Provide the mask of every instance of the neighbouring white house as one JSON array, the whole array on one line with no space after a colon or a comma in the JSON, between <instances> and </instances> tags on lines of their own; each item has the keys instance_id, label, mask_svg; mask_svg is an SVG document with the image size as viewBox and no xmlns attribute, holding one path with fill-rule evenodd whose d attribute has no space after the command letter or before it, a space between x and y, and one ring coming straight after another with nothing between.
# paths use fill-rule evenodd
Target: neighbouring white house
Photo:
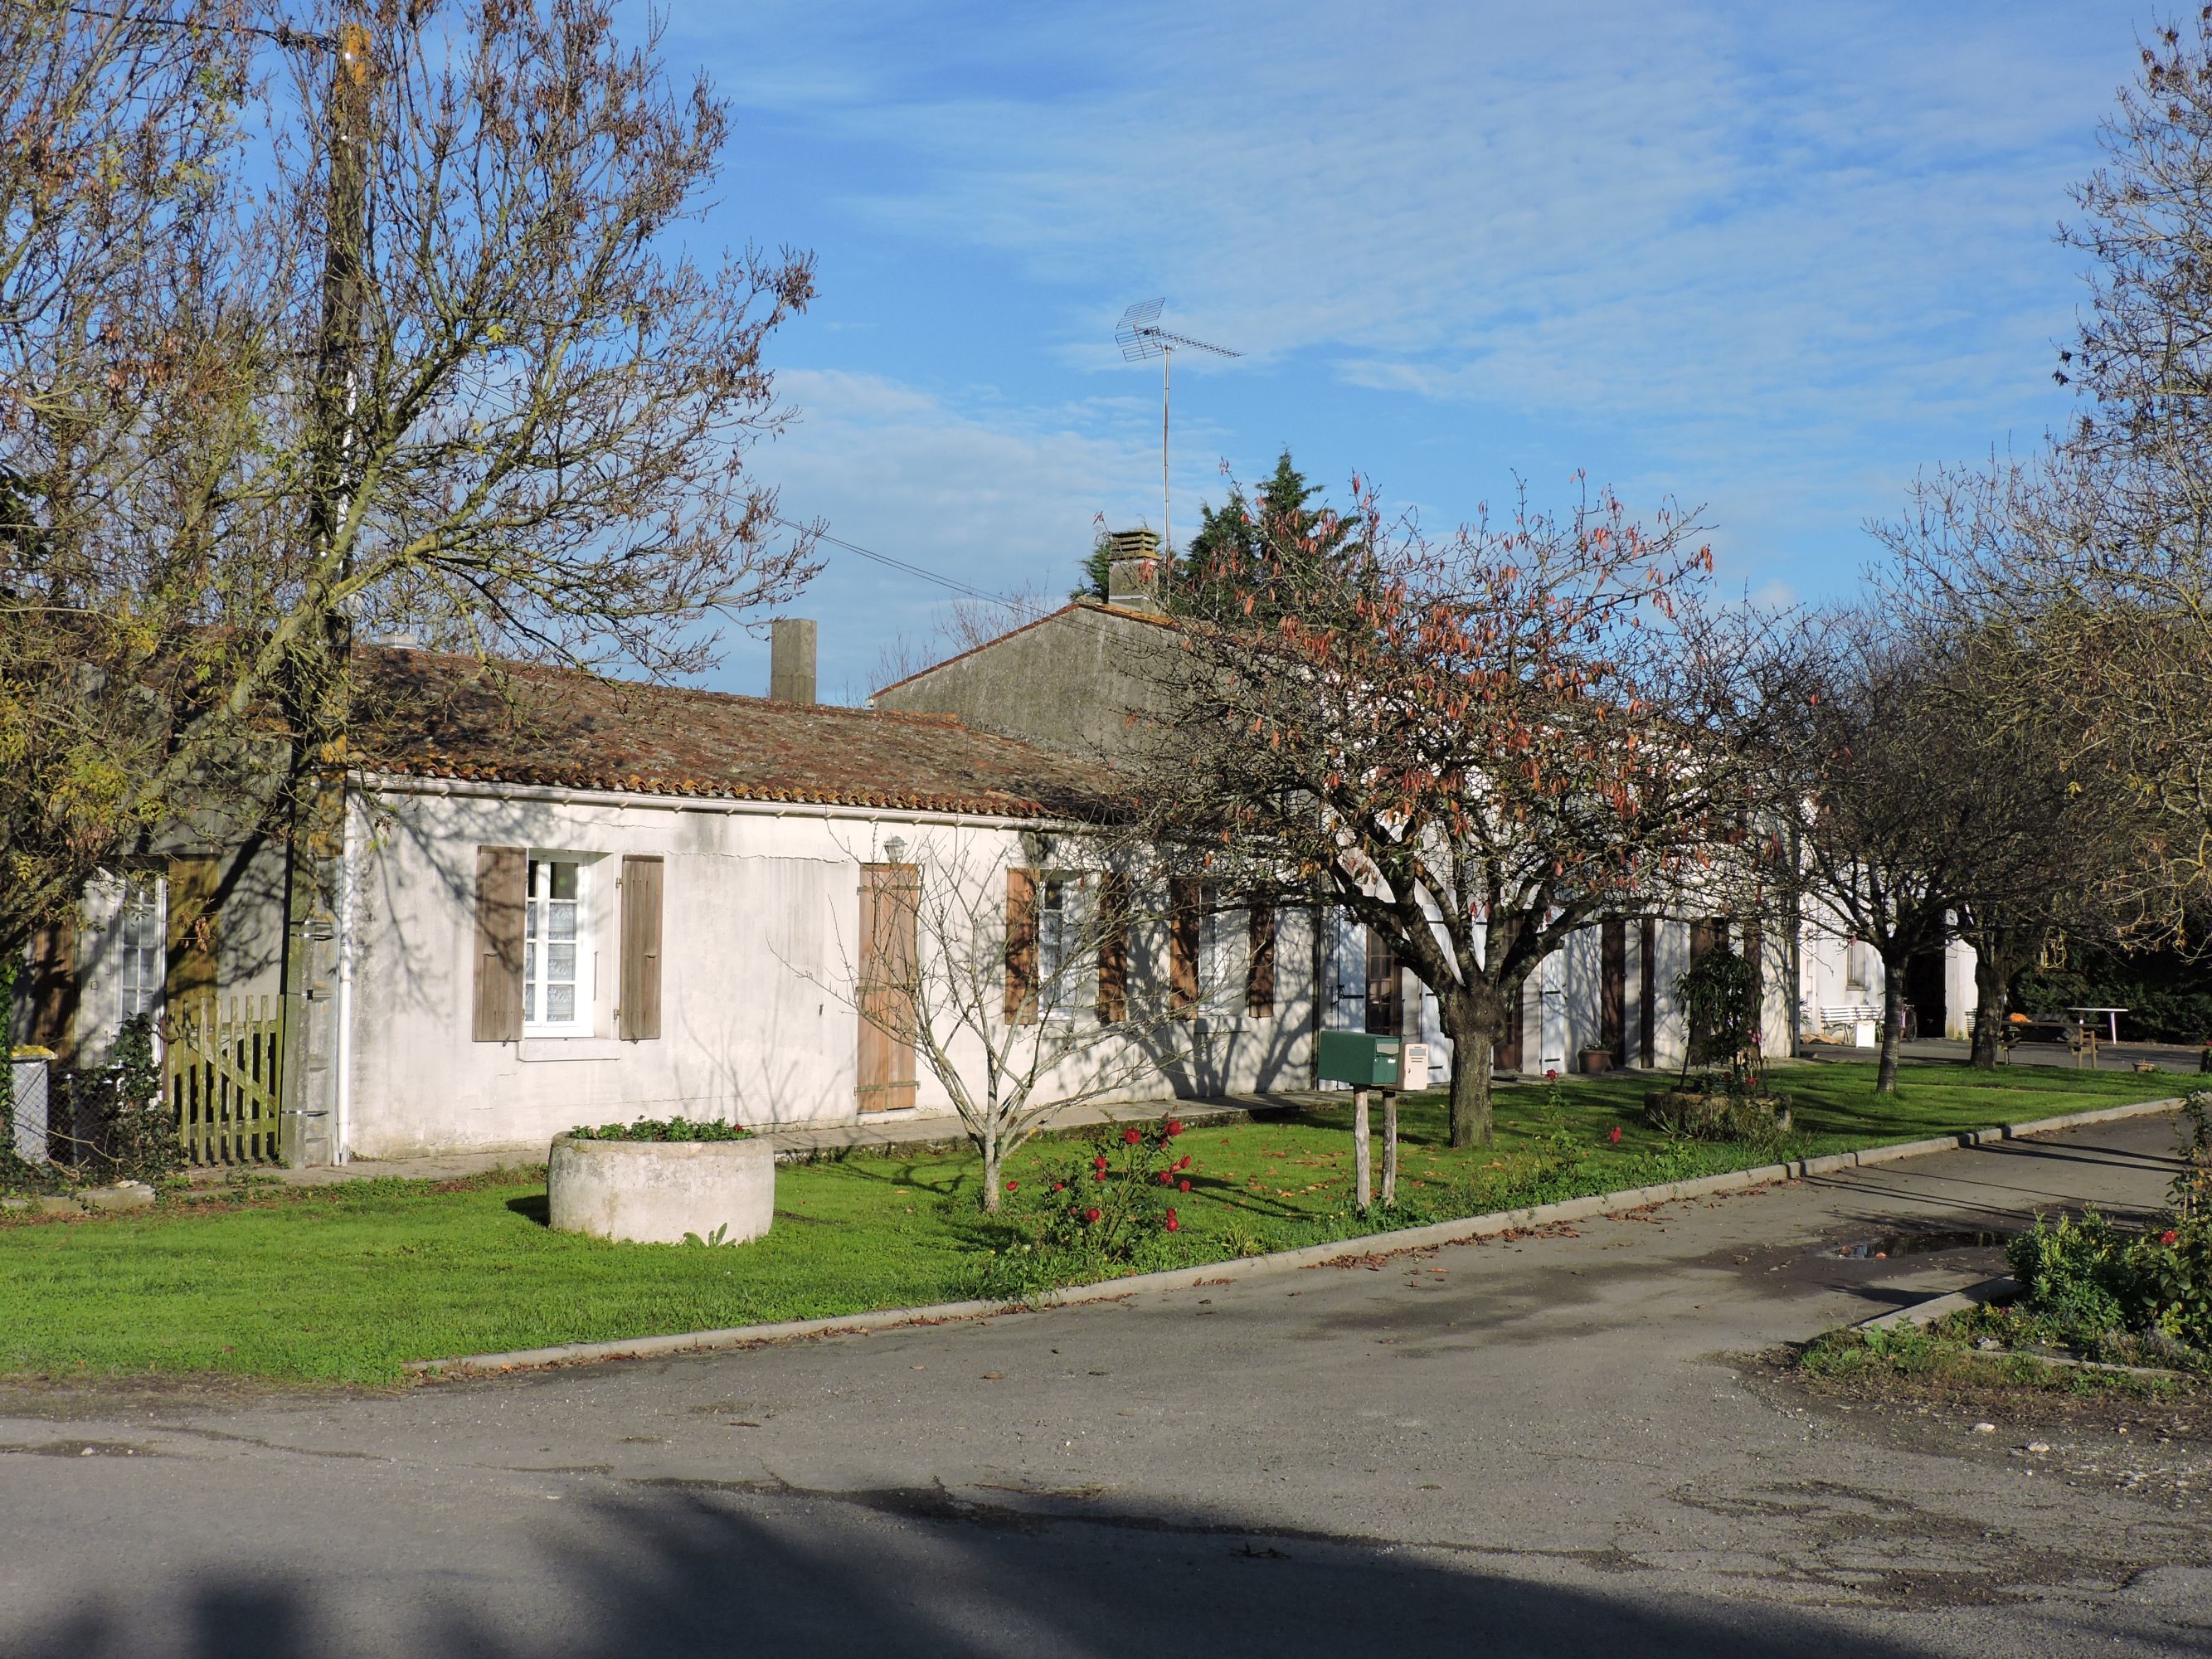
<instances>
[{"instance_id":1,"label":"neighbouring white house","mask_svg":"<svg viewBox=\"0 0 2212 1659\"><path fill-rule=\"evenodd\" d=\"M978 730L994 732L1095 764L1109 764L1159 708L1160 631L1171 626L1154 591L1158 548L1149 531L1115 535L1105 600L1080 599L880 690L871 701L879 709L948 714ZM1797 1028L1789 921L1780 915L1761 924L1663 912L1608 916L1575 936L1525 981L1522 1005L1496 1059L1504 1073L1578 1071L1585 1051L1603 1050L1614 1066L1663 1068L1680 1065L1688 1036L1673 991L1695 955L1724 940L1757 962L1764 987L1763 1040L1769 1053L1791 1053ZM1388 940L1338 908L1323 913L1310 974L1322 1027L1396 1035L1430 1044L1434 1080L1449 1078L1452 1045L1441 1029L1435 998L1396 959Z\"/></svg>"}]
</instances>

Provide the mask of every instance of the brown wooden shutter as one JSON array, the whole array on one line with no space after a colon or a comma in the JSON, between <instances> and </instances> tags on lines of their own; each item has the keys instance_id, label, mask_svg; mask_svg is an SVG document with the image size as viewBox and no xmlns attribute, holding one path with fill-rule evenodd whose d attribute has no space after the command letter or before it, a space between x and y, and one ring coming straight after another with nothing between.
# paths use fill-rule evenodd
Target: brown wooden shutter
<instances>
[{"instance_id":1,"label":"brown wooden shutter","mask_svg":"<svg viewBox=\"0 0 2212 1659\"><path fill-rule=\"evenodd\" d=\"M1170 880L1170 1001L1172 1012L1178 1018L1194 1018L1199 1000L1199 981L1203 919L1203 885L1200 878L1180 878Z\"/></svg>"},{"instance_id":2,"label":"brown wooden shutter","mask_svg":"<svg viewBox=\"0 0 2212 1659\"><path fill-rule=\"evenodd\" d=\"M1024 868L1008 868L1006 919L1006 1015L1013 1024L1033 1024L1037 1018L1038 957L1036 872Z\"/></svg>"},{"instance_id":3,"label":"brown wooden shutter","mask_svg":"<svg viewBox=\"0 0 2212 1659\"><path fill-rule=\"evenodd\" d=\"M623 860L617 1036L625 1041L655 1040L661 1036L661 1006L664 861L659 856L627 856Z\"/></svg>"},{"instance_id":4,"label":"brown wooden shutter","mask_svg":"<svg viewBox=\"0 0 2212 1659\"><path fill-rule=\"evenodd\" d=\"M872 864L862 866L860 894L860 958L858 987L857 1106L862 1113L913 1109L918 1090L915 1044L919 1035L918 916L922 872L914 865Z\"/></svg>"},{"instance_id":5,"label":"brown wooden shutter","mask_svg":"<svg viewBox=\"0 0 2212 1659\"><path fill-rule=\"evenodd\" d=\"M477 1042L519 1041L523 1024L525 906L527 860L525 848L483 846L477 849L475 969L471 1039Z\"/></svg>"},{"instance_id":6,"label":"brown wooden shutter","mask_svg":"<svg viewBox=\"0 0 2212 1659\"><path fill-rule=\"evenodd\" d=\"M76 964L76 945L79 921L74 905L64 917L39 929L33 937L29 956L28 1008L26 1036L30 1044L52 1049L64 1063L74 1063L75 1020L81 989Z\"/></svg>"},{"instance_id":7,"label":"brown wooden shutter","mask_svg":"<svg viewBox=\"0 0 2212 1659\"><path fill-rule=\"evenodd\" d=\"M166 951L164 998L172 1008L214 995L218 988L218 953L217 913L218 860L210 855L176 855L168 860L167 876Z\"/></svg>"},{"instance_id":8,"label":"brown wooden shutter","mask_svg":"<svg viewBox=\"0 0 2212 1659\"><path fill-rule=\"evenodd\" d=\"M1644 1069L1656 1066L1656 960L1657 939L1657 920L1648 915L1641 918L1639 940L1639 1031L1638 1063Z\"/></svg>"},{"instance_id":9,"label":"brown wooden shutter","mask_svg":"<svg viewBox=\"0 0 2212 1659\"><path fill-rule=\"evenodd\" d=\"M1749 919L1742 926L1742 954L1751 970L1753 996L1753 1047L1763 1051L1764 1031L1765 977L1763 959L1764 930L1762 921Z\"/></svg>"},{"instance_id":10,"label":"brown wooden shutter","mask_svg":"<svg viewBox=\"0 0 2212 1659\"><path fill-rule=\"evenodd\" d=\"M1099 902L1098 980L1097 1017L1102 1024L1119 1023L1127 1018L1127 942L1131 901L1129 878L1119 872L1108 872L1102 879Z\"/></svg>"},{"instance_id":11,"label":"brown wooden shutter","mask_svg":"<svg viewBox=\"0 0 2212 1659\"><path fill-rule=\"evenodd\" d=\"M1626 920L1619 916L1607 916L1601 923L1601 970L1599 1010L1599 1046L1609 1051L1616 1066L1625 1064Z\"/></svg>"},{"instance_id":12,"label":"brown wooden shutter","mask_svg":"<svg viewBox=\"0 0 2212 1659\"><path fill-rule=\"evenodd\" d=\"M1276 913L1273 906L1257 905L1249 912L1249 941L1246 1007L1250 1015L1270 1016L1274 1012L1277 938Z\"/></svg>"}]
</instances>

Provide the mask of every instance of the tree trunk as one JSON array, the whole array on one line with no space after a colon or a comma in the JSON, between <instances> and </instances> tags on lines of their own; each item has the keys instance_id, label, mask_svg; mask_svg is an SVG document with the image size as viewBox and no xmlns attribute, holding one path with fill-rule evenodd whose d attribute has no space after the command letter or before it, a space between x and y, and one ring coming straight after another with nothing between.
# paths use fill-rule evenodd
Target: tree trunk
<instances>
[{"instance_id":1,"label":"tree trunk","mask_svg":"<svg viewBox=\"0 0 2212 1659\"><path fill-rule=\"evenodd\" d=\"M1997 1065L2009 999L2008 986L2013 963L2011 952L1996 950L1993 939L1976 940L1977 956L1975 973L1976 1001L1972 1028L1971 1066L1989 1069Z\"/></svg>"},{"instance_id":2,"label":"tree trunk","mask_svg":"<svg viewBox=\"0 0 2212 1659\"><path fill-rule=\"evenodd\" d=\"M1882 1030L1880 1036L1878 1074L1875 1092L1879 1095L1893 1095L1895 1091L1904 1001L1904 978L1901 966L1894 968L1885 963Z\"/></svg>"},{"instance_id":3,"label":"tree trunk","mask_svg":"<svg viewBox=\"0 0 2212 1659\"><path fill-rule=\"evenodd\" d=\"M984 1169L981 1206L987 1214L996 1214L1000 1211L1003 1185L1000 1176L1002 1167L1000 1145L998 1135L993 1133L981 1136Z\"/></svg>"},{"instance_id":4,"label":"tree trunk","mask_svg":"<svg viewBox=\"0 0 2212 1659\"><path fill-rule=\"evenodd\" d=\"M1451 1030L1453 1022L1447 1018L1447 1030L1454 1042L1449 1110L1449 1144L1455 1148L1492 1145L1493 1139L1492 1087L1495 1047L1491 1032L1477 1029L1478 1022L1470 1018L1456 1022L1462 1029Z\"/></svg>"}]
</instances>

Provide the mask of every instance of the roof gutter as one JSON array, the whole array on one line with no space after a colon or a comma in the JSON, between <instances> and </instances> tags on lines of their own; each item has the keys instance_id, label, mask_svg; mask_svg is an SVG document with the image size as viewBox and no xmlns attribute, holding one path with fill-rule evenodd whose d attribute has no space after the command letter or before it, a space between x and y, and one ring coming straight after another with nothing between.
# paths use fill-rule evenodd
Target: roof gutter
<instances>
[{"instance_id":1,"label":"roof gutter","mask_svg":"<svg viewBox=\"0 0 2212 1659\"><path fill-rule=\"evenodd\" d=\"M531 802L563 805L594 805L720 815L820 818L825 821L876 822L889 818L921 824L963 825L1012 830L1042 827L1074 832L1097 826L1044 814L1022 817L880 805L761 800L725 796L677 795L439 778L363 770L353 774L356 787L377 793Z\"/></svg>"}]
</instances>

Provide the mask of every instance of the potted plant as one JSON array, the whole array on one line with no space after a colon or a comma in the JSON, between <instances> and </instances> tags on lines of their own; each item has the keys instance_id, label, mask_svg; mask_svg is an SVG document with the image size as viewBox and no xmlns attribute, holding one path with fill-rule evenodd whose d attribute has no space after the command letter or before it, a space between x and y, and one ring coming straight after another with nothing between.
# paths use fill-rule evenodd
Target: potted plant
<instances>
[{"instance_id":1,"label":"potted plant","mask_svg":"<svg viewBox=\"0 0 2212 1659\"><path fill-rule=\"evenodd\" d=\"M769 1229L774 1206L774 1162L771 1145L738 1125L675 1118L574 1129L554 1139L549 1160L548 1197L551 1227L625 1242L738 1243L763 1236Z\"/></svg>"},{"instance_id":2,"label":"potted plant","mask_svg":"<svg viewBox=\"0 0 2212 1659\"><path fill-rule=\"evenodd\" d=\"M1579 1050L1580 1069L1585 1073L1597 1073L1610 1071L1615 1064L1614 1054L1611 1048L1600 1045L1588 1045Z\"/></svg>"}]
</instances>

